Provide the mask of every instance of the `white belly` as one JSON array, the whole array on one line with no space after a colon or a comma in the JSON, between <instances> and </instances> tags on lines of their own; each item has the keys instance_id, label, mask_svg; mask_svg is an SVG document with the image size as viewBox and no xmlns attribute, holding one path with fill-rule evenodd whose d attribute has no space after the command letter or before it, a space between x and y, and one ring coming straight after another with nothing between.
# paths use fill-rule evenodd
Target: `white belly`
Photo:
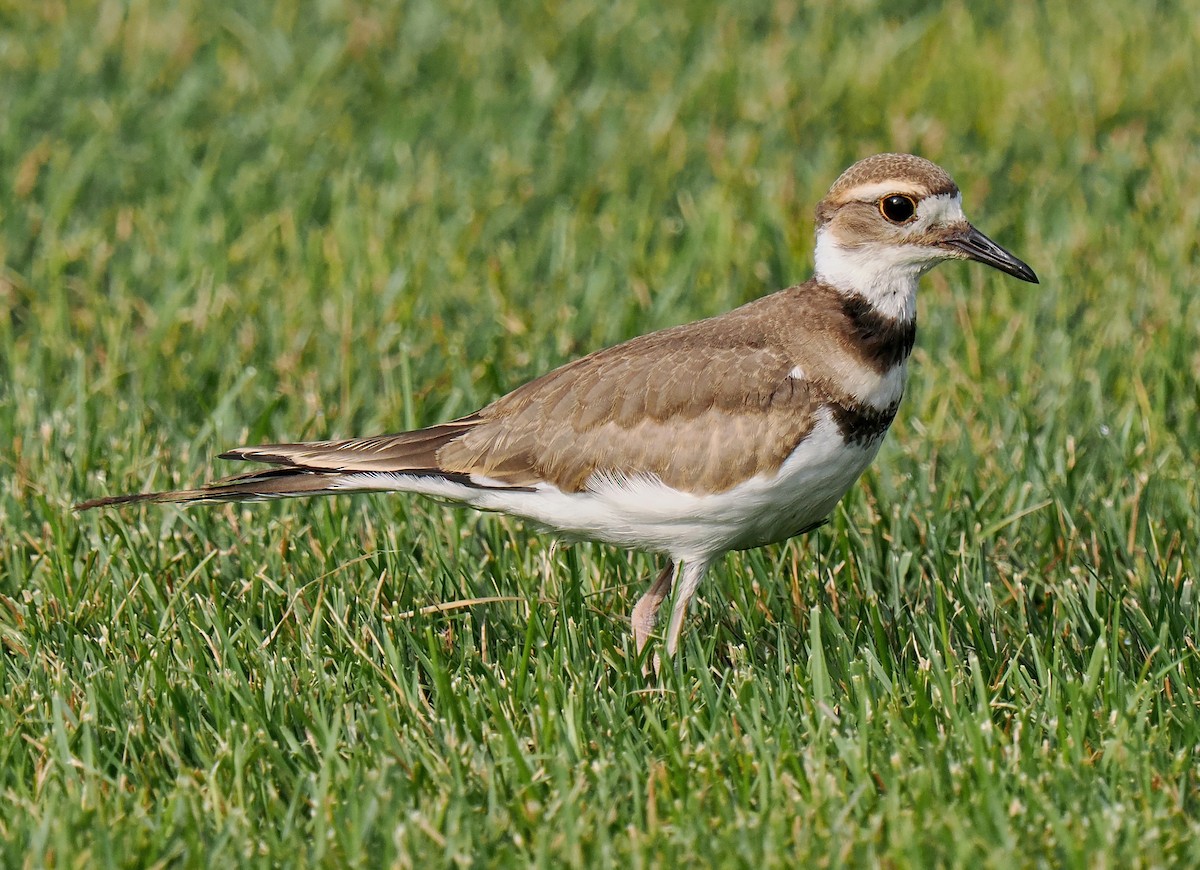
<instances>
[{"instance_id":1,"label":"white belly","mask_svg":"<svg viewBox=\"0 0 1200 870\"><path fill-rule=\"evenodd\" d=\"M403 490L461 502L482 510L498 511L522 517L572 538L603 541L623 548L665 553L677 559L706 561L729 550L747 548L786 539L823 521L876 455L883 435L864 445L847 445L828 412L821 411L816 426L775 473L754 477L721 493L699 495L673 489L653 475L596 476L584 492L568 493L546 483L527 491L475 488L444 479L393 473L348 475L343 484L348 489Z\"/></svg>"},{"instance_id":2,"label":"white belly","mask_svg":"<svg viewBox=\"0 0 1200 870\"><path fill-rule=\"evenodd\" d=\"M690 561L730 551L783 540L823 521L876 455L883 436L867 445L848 446L829 415L823 411L816 427L775 473L752 478L722 493L697 495L673 489L654 476L594 479L583 493L565 493L547 485L528 493L475 491L467 500L478 508L515 514L573 537L607 542L621 547L665 553Z\"/></svg>"}]
</instances>

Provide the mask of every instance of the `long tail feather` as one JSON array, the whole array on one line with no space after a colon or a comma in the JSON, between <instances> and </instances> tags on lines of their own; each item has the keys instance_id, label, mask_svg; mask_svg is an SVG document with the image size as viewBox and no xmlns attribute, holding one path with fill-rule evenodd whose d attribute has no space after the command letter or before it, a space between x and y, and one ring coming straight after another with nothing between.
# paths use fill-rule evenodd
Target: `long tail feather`
<instances>
[{"instance_id":1,"label":"long tail feather","mask_svg":"<svg viewBox=\"0 0 1200 870\"><path fill-rule=\"evenodd\" d=\"M474 476L471 467L443 467L438 460L438 450L463 435L481 420L476 414L470 416L424 429L370 438L243 447L222 453L220 458L265 463L278 466L218 480L195 489L139 493L98 498L75 504L75 511L140 503L183 503L248 501L386 489L409 490L456 499L454 488L528 491L530 487L501 480L499 474ZM435 481L447 484L450 488L414 485L415 481Z\"/></svg>"},{"instance_id":2,"label":"long tail feather","mask_svg":"<svg viewBox=\"0 0 1200 870\"><path fill-rule=\"evenodd\" d=\"M339 473L316 472L293 468L273 468L216 481L195 489L128 494L87 500L74 505L74 510L83 511L101 507L118 506L140 503L182 503L250 501L301 496L331 494L354 489L343 485L336 485L339 479L345 479L346 475Z\"/></svg>"}]
</instances>

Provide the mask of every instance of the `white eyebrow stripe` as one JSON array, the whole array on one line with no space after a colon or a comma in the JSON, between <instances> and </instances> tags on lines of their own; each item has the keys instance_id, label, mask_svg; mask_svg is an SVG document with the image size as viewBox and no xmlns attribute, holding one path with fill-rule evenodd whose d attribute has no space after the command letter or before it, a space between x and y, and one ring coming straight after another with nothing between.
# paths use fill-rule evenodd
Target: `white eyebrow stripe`
<instances>
[{"instance_id":1,"label":"white eyebrow stripe","mask_svg":"<svg viewBox=\"0 0 1200 870\"><path fill-rule=\"evenodd\" d=\"M925 187L901 180L893 180L860 185L849 189L840 199L844 201L867 201L876 200L890 194L904 194L912 196L919 200L927 196L929 191Z\"/></svg>"}]
</instances>

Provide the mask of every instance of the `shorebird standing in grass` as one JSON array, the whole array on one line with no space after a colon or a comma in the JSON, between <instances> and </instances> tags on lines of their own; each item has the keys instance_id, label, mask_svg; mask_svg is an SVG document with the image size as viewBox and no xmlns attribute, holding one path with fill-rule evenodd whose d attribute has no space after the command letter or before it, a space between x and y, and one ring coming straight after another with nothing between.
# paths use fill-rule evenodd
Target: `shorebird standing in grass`
<instances>
[{"instance_id":1,"label":"shorebird standing in grass","mask_svg":"<svg viewBox=\"0 0 1200 870\"><path fill-rule=\"evenodd\" d=\"M372 491L409 491L521 517L565 536L664 554L669 562L632 610L632 630L639 652L652 634L662 602L674 592L665 650L674 655L690 600L710 565L728 551L761 546L810 531L820 525L873 459L899 407L916 330L916 289L921 275L944 259L973 259L1035 284L1031 268L974 228L964 216L958 187L946 172L926 159L904 154L881 154L858 162L840 176L817 208L814 277L713 318L654 332L575 360L505 395L473 414L429 428L368 438L236 448L220 456L272 466L191 489L100 498L77 505L79 509L143 502L219 502Z\"/></svg>"}]
</instances>

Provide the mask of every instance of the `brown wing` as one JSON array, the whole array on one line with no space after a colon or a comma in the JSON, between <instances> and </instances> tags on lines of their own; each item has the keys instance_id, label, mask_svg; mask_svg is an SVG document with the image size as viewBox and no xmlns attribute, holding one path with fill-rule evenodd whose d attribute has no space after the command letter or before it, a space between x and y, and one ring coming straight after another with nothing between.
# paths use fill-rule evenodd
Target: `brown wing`
<instances>
[{"instance_id":1,"label":"brown wing","mask_svg":"<svg viewBox=\"0 0 1200 870\"><path fill-rule=\"evenodd\" d=\"M324 472L390 472L403 471L437 473L445 471L438 463L437 454L439 449L463 435L480 421L476 414L461 419L419 430L367 438L241 447L220 454L220 458L254 461Z\"/></svg>"},{"instance_id":2,"label":"brown wing","mask_svg":"<svg viewBox=\"0 0 1200 870\"><path fill-rule=\"evenodd\" d=\"M283 464L314 471L439 473L523 488L547 481L566 491L581 491L594 474L654 474L673 487L695 492L720 492L743 478L777 467L812 429L814 410L820 403L810 382L789 376L796 363L778 340L766 340L763 317L750 316L754 304L719 317L649 334L576 360L523 386L472 415L427 429L374 438L236 449L224 457Z\"/></svg>"},{"instance_id":3,"label":"brown wing","mask_svg":"<svg viewBox=\"0 0 1200 870\"><path fill-rule=\"evenodd\" d=\"M873 409L832 388L850 370L859 377L879 366L862 356L846 311L828 301L841 299L835 290L812 280L713 318L646 335L576 360L521 387L472 415L425 429L371 438L237 448L221 457L264 462L280 467L217 481L199 490L145 493L94 500L79 507L146 501L197 501L349 491L354 485L346 476L398 473L443 477L473 486L532 487L547 481L568 492L582 491L594 476L654 475L677 489L696 493L724 491L747 477L777 469L814 427L818 408L829 407L840 430L851 440L872 441L885 431L896 409ZM911 343L911 332L896 337Z\"/></svg>"},{"instance_id":4,"label":"brown wing","mask_svg":"<svg viewBox=\"0 0 1200 870\"><path fill-rule=\"evenodd\" d=\"M525 385L480 411L473 426L438 450L439 466L449 471L481 475L511 485L527 486L546 480L567 491L582 491L593 474L654 474L673 487L695 492L718 492L759 471L775 469L812 429L816 405L810 383L789 376L796 363L779 345L766 342L758 331L726 314L724 323L705 321L645 336L578 360Z\"/></svg>"}]
</instances>

